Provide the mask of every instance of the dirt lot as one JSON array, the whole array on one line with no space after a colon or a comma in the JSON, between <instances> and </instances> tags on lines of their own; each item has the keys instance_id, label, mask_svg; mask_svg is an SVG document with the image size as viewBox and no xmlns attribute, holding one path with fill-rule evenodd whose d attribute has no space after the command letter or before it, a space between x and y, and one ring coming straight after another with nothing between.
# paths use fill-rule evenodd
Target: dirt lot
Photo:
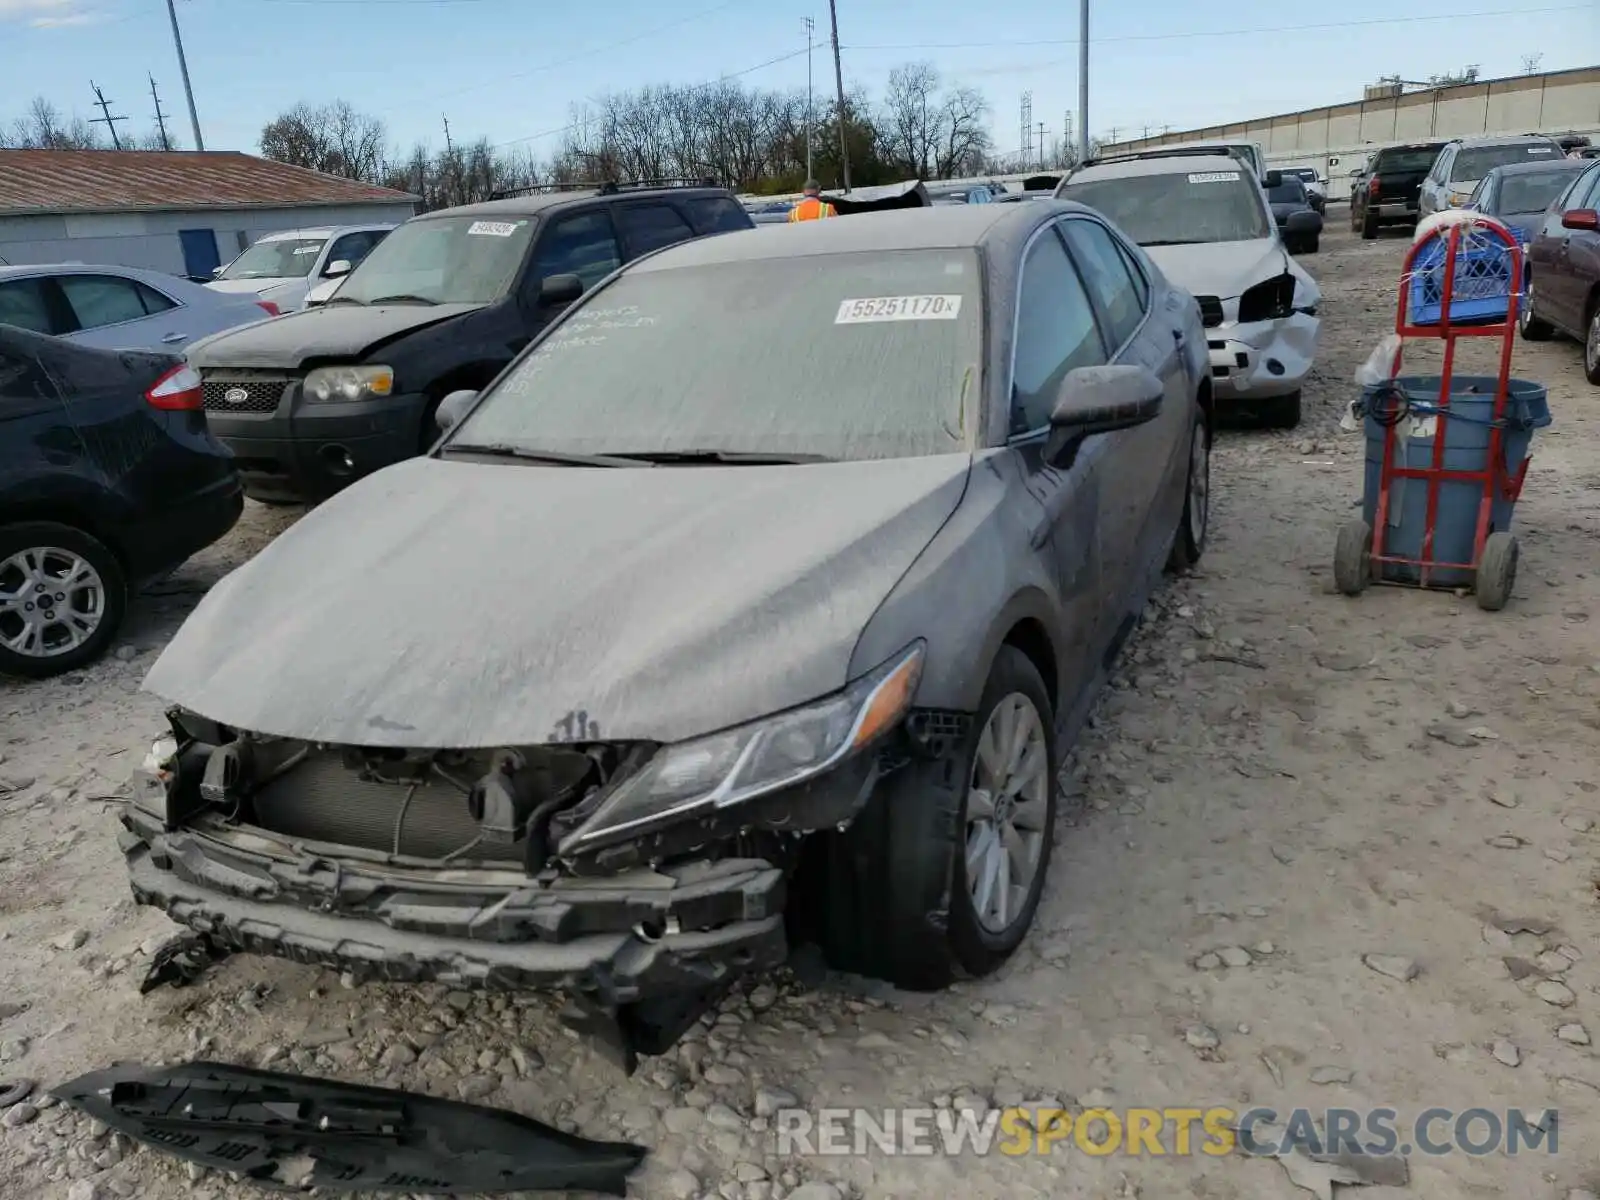
<instances>
[{"instance_id":1,"label":"dirt lot","mask_svg":"<svg viewBox=\"0 0 1600 1200\"><path fill-rule=\"evenodd\" d=\"M1454 595L1380 589L1354 601L1331 591L1333 533L1359 495L1360 438L1336 429L1354 369L1389 322L1403 238L1364 244L1340 229L1308 263L1326 290L1323 352L1300 431L1226 433L1214 464L1214 539L1203 571L1161 593L1069 770L1077 815L1063 831L1037 928L998 977L934 997L902 995L852 979L785 976L728 1005L710 1028L628 1080L558 1027L544 1001L367 987L286 963L235 959L191 990L136 994L149 951L171 926L128 900L109 799L160 726L160 704L137 690L150 661L199 593L296 515L252 507L238 531L141 604L116 656L77 676L0 692L0 1074L52 1083L115 1060L213 1057L471 1097L599 1136L627 1136L654 1148L634 1190L640 1197L823 1200L862 1196L1264 1198L1303 1196L1279 1162L1241 1157L1094 1157L1063 1145L1047 1158L779 1157L767 1121L773 1106L984 1106L1043 1100L1071 1105L1398 1109L1400 1128L1426 1108L1559 1109L1559 1153L1411 1156L1408 1182L1361 1188L1362 1199L1559 1198L1599 1184L1600 1058L1600 768L1595 751L1600 683L1600 427L1575 345L1518 346L1518 374L1548 383L1555 427L1541 434L1519 517L1524 569L1511 607L1495 616ZM244 1196L248 1189L105 1137L64 1109L17 1106L0 1127L0 1195L33 1198Z\"/></svg>"}]
</instances>

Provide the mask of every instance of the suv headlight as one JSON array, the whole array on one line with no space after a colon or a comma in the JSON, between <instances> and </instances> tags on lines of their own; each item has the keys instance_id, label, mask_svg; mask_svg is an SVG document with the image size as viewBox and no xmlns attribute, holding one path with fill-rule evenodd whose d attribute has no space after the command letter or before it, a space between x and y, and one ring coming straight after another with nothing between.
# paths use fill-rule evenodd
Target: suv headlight
<instances>
[{"instance_id":1,"label":"suv headlight","mask_svg":"<svg viewBox=\"0 0 1600 1200\"><path fill-rule=\"evenodd\" d=\"M302 389L307 400L317 403L353 402L384 397L393 393L394 373L389 366L346 366L321 368L309 371Z\"/></svg>"},{"instance_id":2,"label":"suv headlight","mask_svg":"<svg viewBox=\"0 0 1600 1200\"><path fill-rule=\"evenodd\" d=\"M641 770L623 782L559 848L565 855L628 836L642 826L660 824L694 812L719 810L818 776L896 727L909 709L920 677L925 644L919 640L889 661L827 698L734 728L661 748Z\"/></svg>"},{"instance_id":3,"label":"suv headlight","mask_svg":"<svg viewBox=\"0 0 1600 1200\"><path fill-rule=\"evenodd\" d=\"M1245 290L1239 298L1237 319L1242 324L1286 318L1293 313L1297 279L1290 273L1286 271L1267 280L1260 282Z\"/></svg>"}]
</instances>

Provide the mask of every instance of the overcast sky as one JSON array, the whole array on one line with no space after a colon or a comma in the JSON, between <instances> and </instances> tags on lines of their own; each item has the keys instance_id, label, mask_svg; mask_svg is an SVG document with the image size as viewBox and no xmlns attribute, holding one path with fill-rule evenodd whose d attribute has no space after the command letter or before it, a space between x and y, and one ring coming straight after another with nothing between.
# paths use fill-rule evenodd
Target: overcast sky
<instances>
[{"instance_id":1,"label":"overcast sky","mask_svg":"<svg viewBox=\"0 0 1600 1200\"><path fill-rule=\"evenodd\" d=\"M206 147L255 150L261 125L294 102L342 99L384 118L395 141L442 143L445 116L457 141L483 135L545 153L554 149L575 101L649 83L698 84L733 75L752 87L806 88L805 0L602 0L593 4L539 0L178 0L177 8ZM1600 63L1600 2L1460 0L1456 13L1443 1L1350 0L1317 6L1268 0L1235 0L1225 5L1166 0L1117 5L1101 1L1092 18L1090 126L1095 135L1188 127L1357 99L1363 84L1388 73L1414 79L1477 64L1483 77L1520 74L1529 55L1548 71ZM1002 4L955 0L838 0L845 82L878 92L892 66L911 60L932 60L949 80L982 89L992 105L991 125L999 150L1018 148L1020 95L1031 89L1034 121L1059 138L1065 112L1077 108L1077 5L1056 0L1015 0ZM149 73L187 146L190 129L164 0L0 0L0 122L20 113L36 93L82 116L95 116L91 80L112 100L123 131L154 129ZM818 94L833 89L826 2L812 0L819 38L813 64Z\"/></svg>"}]
</instances>

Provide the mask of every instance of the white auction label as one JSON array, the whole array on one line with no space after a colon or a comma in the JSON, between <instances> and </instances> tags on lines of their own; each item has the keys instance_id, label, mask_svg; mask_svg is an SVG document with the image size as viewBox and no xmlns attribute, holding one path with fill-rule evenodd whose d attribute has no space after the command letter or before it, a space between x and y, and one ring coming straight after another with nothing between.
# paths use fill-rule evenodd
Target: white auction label
<instances>
[{"instance_id":1,"label":"white auction label","mask_svg":"<svg viewBox=\"0 0 1600 1200\"><path fill-rule=\"evenodd\" d=\"M508 237L515 233L520 223L497 222L487 221L476 221L469 227L467 234L477 236L485 236Z\"/></svg>"},{"instance_id":2,"label":"white auction label","mask_svg":"<svg viewBox=\"0 0 1600 1200\"><path fill-rule=\"evenodd\" d=\"M1231 182L1238 181L1241 177L1240 172L1216 172L1190 173L1187 177L1189 183L1194 184Z\"/></svg>"},{"instance_id":3,"label":"white auction label","mask_svg":"<svg viewBox=\"0 0 1600 1200\"><path fill-rule=\"evenodd\" d=\"M834 324L870 323L891 321L954 320L959 316L962 298L959 294L890 296L847 299L840 303Z\"/></svg>"}]
</instances>

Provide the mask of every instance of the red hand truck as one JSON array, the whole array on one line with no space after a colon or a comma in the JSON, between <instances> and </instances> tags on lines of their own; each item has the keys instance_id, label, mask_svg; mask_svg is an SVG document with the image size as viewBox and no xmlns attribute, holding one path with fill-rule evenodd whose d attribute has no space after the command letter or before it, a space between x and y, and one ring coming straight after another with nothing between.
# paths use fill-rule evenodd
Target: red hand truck
<instances>
[{"instance_id":1,"label":"red hand truck","mask_svg":"<svg viewBox=\"0 0 1600 1200\"><path fill-rule=\"evenodd\" d=\"M1505 606L1514 584L1519 547L1509 530L1491 528L1494 507L1519 498L1529 460L1525 458L1512 472L1506 464L1505 432L1512 387L1510 371L1523 275L1521 248L1511 231L1495 220L1472 217L1418 240L1408 251L1401 276L1394 332L1399 340L1386 384L1369 390L1365 402L1367 436L1374 423L1383 429L1382 451L1375 496L1364 496L1365 517L1340 526L1335 555L1335 584L1345 595L1358 595L1373 583L1430 588L1471 586L1480 607L1493 612ZM1457 341L1463 338L1500 338L1500 352L1488 429L1487 453L1481 468L1462 470L1445 467ZM1481 488L1469 562L1442 560L1435 556L1442 484L1476 484ZM1402 480L1419 480L1426 489L1425 515L1416 553L1391 551L1389 516L1396 511L1395 491ZM1436 395L1423 398L1401 383L1401 365L1406 341L1443 341L1443 360ZM1431 461L1426 467L1411 464L1405 452L1407 418L1433 418ZM1421 321L1413 310L1420 270L1423 281L1437 290L1437 320ZM1456 307L1478 310L1474 316L1454 320ZM1485 304L1499 319L1482 321ZM1463 303L1457 290L1480 293ZM1438 257L1437 240L1445 242L1441 268ZM1419 268L1417 259L1425 254L1433 260Z\"/></svg>"}]
</instances>

